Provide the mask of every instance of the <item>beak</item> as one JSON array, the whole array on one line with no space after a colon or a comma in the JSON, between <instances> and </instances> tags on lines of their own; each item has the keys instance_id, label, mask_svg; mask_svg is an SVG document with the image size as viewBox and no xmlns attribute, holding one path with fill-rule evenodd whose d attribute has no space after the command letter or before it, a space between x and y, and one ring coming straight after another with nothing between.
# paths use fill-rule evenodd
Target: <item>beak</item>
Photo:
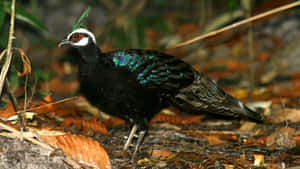
<instances>
[{"instance_id":1,"label":"beak","mask_svg":"<svg viewBox=\"0 0 300 169\"><path fill-rule=\"evenodd\" d=\"M72 43L66 39L64 40L62 40L58 45L58 47L61 47L66 45L70 45Z\"/></svg>"}]
</instances>

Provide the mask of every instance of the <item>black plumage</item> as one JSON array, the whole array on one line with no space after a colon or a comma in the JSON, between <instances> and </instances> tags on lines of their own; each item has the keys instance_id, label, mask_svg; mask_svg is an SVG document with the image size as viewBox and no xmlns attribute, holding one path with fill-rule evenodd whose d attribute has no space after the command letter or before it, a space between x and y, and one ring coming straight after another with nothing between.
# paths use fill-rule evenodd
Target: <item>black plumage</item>
<instances>
[{"instance_id":1,"label":"black plumage","mask_svg":"<svg viewBox=\"0 0 300 169\"><path fill-rule=\"evenodd\" d=\"M186 112L193 113L204 113L243 118L258 121L263 121L263 115L251 110L239 101L222 90L209 78L193 69L190 65L173 56L150 50L133 50L135 49L120 50L104 53L98 48L94 35L85 29L78 29L69 34L67 39L61 42L59 46L68 45L77 48L81 56L79 63L79 72L80 88L81 92L91 103L107 113L121 118L129 122L133 125L133 129L130 135L134 134L138 127L141 131L136 150L141 143L144 135L148 129L148 125L151 118L163 108L173 105ZM128 140L124 148L127 149L131 141L132 136Z\"/></svg>"}]
</instances>

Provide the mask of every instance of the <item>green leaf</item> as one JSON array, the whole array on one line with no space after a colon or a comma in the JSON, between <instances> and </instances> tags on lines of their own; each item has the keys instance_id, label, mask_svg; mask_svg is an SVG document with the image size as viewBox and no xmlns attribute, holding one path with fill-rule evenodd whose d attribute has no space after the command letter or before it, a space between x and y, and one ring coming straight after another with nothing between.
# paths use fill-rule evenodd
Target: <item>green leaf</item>
<instances>
[{"instance_id":1,"label":"green leaf","mask_svg":"<svg viewBox=\"0 0 300 169\"><path fill-rule=\"evenodd\" d=\"M237 78L223 78L218 80L218 84L223 85L238 85L240 83L241 79Z\"/></svg>"},{"instance_id":2,"label":"green leaf","mask_svg":"<svg viewBox=\"0 0 300 169\"><path fill-rule=\"evenodd\" d=\"M30 0L31 5L31 9L32 13L36 16L39 16L39 7L38 0Z\"/></svg>"},{"instance_id":3,"label":"green leaf","mask_svg":"<svg viewBox=\"0 0 300 169\"><path fill-rule=\"evenodd\" d=\"M226 69L226 65L216 65L212 66L206 69L204 72L220 71L222 71Z\"/></svg>"},{"instance_id":4,"label":"green leaf","mask_svg":"<svg viewBox=\"0 0 300 169\"><path fill-rule=\"evenodd\" d=\"M88 16L90 11L90 7L88 7L82 14L79 18L75 23L73 26L72 30L75 30L80 28L80 26L81 28L84 22Z\"/></svg>"},{"instance_id":5,"label":"green leaf","mask_svg":"<svg viewBox=\"0 0 300 169\"><path fill-rule=\"evenodd\" d=\"M113 27L112 29L111 27L111 30L108 34L109 40L113 42L114 44L114 48L128 48L132 46L132 42L128 34L122 27L118 28L117 27Z\"/></svg>"},{"instance_id":6,"label":"green leaf","mask_svg":"<svg viewBox=\"0 0 300 169\"><path fill-rule=\"evenodd\" d=\"M37 83L41 76L42 72L39 68L38 71L37 69L34 75L34 83Z\"/></svg>"},{"instance_id":7,"label":"green leaf","mask_svg":"<svg viewBox=\"0 0 300 169\"><path fill-rule=\"evenodd\" d=\"M40 90L37 91L43 96L48 96L49 94L50 93Z\"/></svg>"},{"instance_id":8,"label":"green leaf","mask_svg":"<svg viewBox=\"0 0 300 169\"><path fill-rule=\"evenodd\" d=\"M47 72L43 72L41 73L41 77L44 81L48 81L50 78L52 74L52 72L50 71L45 71Z\"/></svg>"},{"instance_id":9,"label":"green leaf","mask_svg":"<svg viewBox=\"0 0 300 169\"><path fill-rule=\"evenodd\" d=\"M8 35L9 35L8 31L3 30L0 34L0 48L4 48L2 49L7 48Z\"/></svg>"},{"instance_id":10,"label":"green leaf","mask_svg":"<svg viewBox=\"0 0 300 169\"><path fill-rule=\"evenodd\" d=\"M0 28L1 28L4 22L5 16L4 6L3 2L0 2Z\"/></svg>"},{"instance_id":11,"label":"green leaf","mask_svg":"<svg viewBox=\"0 0 300 169\"><path fill-rule=\"evenodd\" d=\"M9 103L1 100L0 103L0 108L1 110L5 110L5 106Z\"/></svg>"},{"instance_id":12,"label":"green leaf","mask_svg":"<svg viewBox=\"0 0 300 169\"><path fill-rule=\"evenodd\" d=\"M16 18L29 24L38 29L47 30L46 26L45 26L34 16L27 12L17 5L16 6ZM11 11L11 2L4 2L4 8L5 12L9 13L10 15Z\"/></svg>"},{"instance_id":13,"label":"green leaf","mask_svg":"<svg viewBox=\"0 0 300 169\"><path fill-rule=\"evenodd\" d=\"M228 5L229 12L232 13L235 11L240 3L240 0L229 0Z\"/></svg>"}]
</instances>

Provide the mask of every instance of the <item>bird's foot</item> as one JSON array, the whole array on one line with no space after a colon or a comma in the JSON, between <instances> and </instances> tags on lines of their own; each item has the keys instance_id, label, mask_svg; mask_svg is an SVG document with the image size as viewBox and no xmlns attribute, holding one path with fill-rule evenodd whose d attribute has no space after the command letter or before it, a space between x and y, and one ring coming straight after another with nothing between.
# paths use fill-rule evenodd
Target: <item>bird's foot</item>
<instances>
[{"instance_id":1,"label":"bird's foot","mask_svg":"<svg viewBox=\"0 0 300 169\"><path fill-rule=\"evenodd\" d=\"M132 142L134 136L137 130L138 126L136 123L132 128L129 135L127 140L123 148L123 157L126 158L128 157L128 148L129 146ZM143 130L139 132L137 143L135 147L135 149L131 157L131 161L133 162L135 160L137 153L139 150L139 148L143 141L144 137L146 133L146 132L147 131Z\"/></svg>"},{"instance_id":2,"label":"bird's foot","mask_svg":"<svg viewBox=\"0 0 300 169\"><path fill-rule=\"evenodd\" d=\"M126 151L127 151L129 146L132 142L132 140L135 134L138 127L136 124L134 125L133 126L131 130L127 140L123 148L124 153Z\"/></svg>"},{"instance_id":3,"label":"bird's foot","mask_svg":"<svg viewBox=\"0 0 300 169\"><path fill-rule=\"evenodd\" d=\"M139 134L136 146L135 145L135 149L133 154L131 158L131 161L134 161L136 157L136 155L139 150L139 148L143 140L146 133L146 131L140 131Z\"/></svg>"}]
</instances>

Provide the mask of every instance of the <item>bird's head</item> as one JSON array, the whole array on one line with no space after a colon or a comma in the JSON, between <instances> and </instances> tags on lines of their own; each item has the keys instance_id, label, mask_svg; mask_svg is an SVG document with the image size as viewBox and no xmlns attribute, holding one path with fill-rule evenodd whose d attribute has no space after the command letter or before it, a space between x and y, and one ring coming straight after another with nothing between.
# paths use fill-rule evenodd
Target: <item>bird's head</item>
<instances>
[{"instance_id":1,"label":"bird's head","mask_svg":"<svg viewBox=\"0 0 300 169\"><path fill-rule=\"evenodd\" d=\"M96 45L96 39L93 33L84 28L80 28L75 30L69 34L68 35L66 39L61 41L59 44L59 47L67 45L69 45L73 47L78 48L88 46L92 44Z\"/></svg>"}]
</instances>

